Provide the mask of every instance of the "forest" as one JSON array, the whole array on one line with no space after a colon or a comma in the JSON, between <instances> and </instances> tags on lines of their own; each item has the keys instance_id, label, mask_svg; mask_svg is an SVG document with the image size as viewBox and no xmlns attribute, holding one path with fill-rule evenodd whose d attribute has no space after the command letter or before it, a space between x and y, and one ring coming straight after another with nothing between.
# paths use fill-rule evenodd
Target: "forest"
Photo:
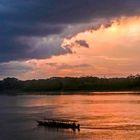
<instances>
[{"instance_id":1,"label":"forest","mask_svg":"<svg viewBox=\"0 0 140 140\"><path fill-rule=\"evenodd\" d=\"M129 91L139 91L140 89L140 75L134 75L136 76L131 75L131 76L119 78L109 78L89 77L54 77L46 79L30 80L22 81L24 80L19 80L13 77L11 78L9 77L4 79L0 81L0 94L4 93L19 92L60 92L79 91Z\"/></svg>"}]
</instances>

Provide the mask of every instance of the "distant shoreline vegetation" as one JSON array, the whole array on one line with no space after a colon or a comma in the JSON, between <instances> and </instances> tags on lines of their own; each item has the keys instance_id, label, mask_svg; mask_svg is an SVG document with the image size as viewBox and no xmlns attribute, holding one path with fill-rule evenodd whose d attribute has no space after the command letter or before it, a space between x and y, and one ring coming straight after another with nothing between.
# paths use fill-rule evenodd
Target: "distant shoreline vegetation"
<instances>
[{"instance_id":1,"label":"distant shoreline vegetation","mask_svg":"<svg viewBox=\"0 0 140 140\"><path fill-rule=\"evenodd\" d=\"M24 93L28 92L33 93L33 92L38 93L40 92L46 94L45 92L50 92L49 94L56 94L59 92L67 92L67 94L70 92L82 92L84 93L86 91L98 92L102 91L140 91L140 75L135 75L137 76L130 76L123 78L109 78L89 77L81 77L77 78L73 77L63 77L65 78L59 77L53 77L48 79L30 80L23 81L15 78L6 78L0 81L0 94L9 94Z\"/></svg>"}]
</instances>

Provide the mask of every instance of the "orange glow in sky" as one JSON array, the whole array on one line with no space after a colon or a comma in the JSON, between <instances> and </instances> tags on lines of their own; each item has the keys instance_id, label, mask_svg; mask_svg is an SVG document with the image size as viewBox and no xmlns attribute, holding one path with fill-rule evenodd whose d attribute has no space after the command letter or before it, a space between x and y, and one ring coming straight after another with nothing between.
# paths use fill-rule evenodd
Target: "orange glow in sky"
<instances>
[{"instance_id":1,"label":"orange glow in sky","mask_svg":"<svg viewBox=\"0 0 140 140\"><path fill-rule=\"evenodd\" d=\"M108 27L102 26L96 30L92 29L88 29L87 31L81 32L77 34L70 38L65 38L61 46L68 45L72 49L73 53L59 56L54 56L48 59L36 60L29 60L25 63L31 64L35 69L23 75L25 77L33 77L37 78L40 77L45 78L43 77L60 76L85 76L89 75L96 76L126 76L132 74L136 74L140 72L140 62L139 64L140 56L140 17L123 17L121 18L112 20L112 24ZM89 48L81 46L75 42L77 40L84 40L89 44Z\"/></svg>"}]
</instances>

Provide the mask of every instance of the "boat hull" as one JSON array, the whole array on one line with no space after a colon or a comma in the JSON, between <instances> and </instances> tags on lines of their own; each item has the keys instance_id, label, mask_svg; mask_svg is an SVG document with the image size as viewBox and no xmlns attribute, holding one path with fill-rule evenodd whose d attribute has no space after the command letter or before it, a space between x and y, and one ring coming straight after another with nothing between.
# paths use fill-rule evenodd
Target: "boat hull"
<instances>
[{"instance_id":1,"label":"boat hull","mask_svg":"<svg viewBox=\"0 0 140 140\"><path fill-rule=\"evenodd\" d=\"M67 128L76 129L80 129L80 125L78 123L78 125L70 123L71 124L67 123L61 123L51 122L41 121L37 121L38 125L43 126L49 127L60 128Z\"/></svg>"}]
</instances>

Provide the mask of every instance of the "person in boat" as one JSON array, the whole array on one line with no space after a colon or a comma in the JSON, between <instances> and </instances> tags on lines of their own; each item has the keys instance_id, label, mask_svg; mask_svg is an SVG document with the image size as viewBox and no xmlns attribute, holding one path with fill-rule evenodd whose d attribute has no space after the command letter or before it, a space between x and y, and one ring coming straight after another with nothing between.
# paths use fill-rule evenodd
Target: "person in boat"
<instances>
[{"instance_id":1,"label":"person in boat","mask_svg":"<svg viewBox=\"0 0 140 140\"><path fill-rule=\"evenodd\" d=\"M77 127L80 128L80 124L77 124Z\"/></svg>"},{"instance_id":2,"label":"person in boat","mask_svg":"<svg viewBox=\"0 0 140 140\"><path fill-rule=\"evenodd\" d=\"M77 128L75 127L80 128L80 124L76 124L74 121L72 125L74 129L75 128Z\"/></svg>"},{"instance_id":3,"label":"person in boat","mask_svg":"<svg viewBox=\"0 0 140 140\"><path fill-rule=\"evenodd\" d=\"M73 127L76 127L76 123L74 121L72 124Z\"/></svg>"}]
</instances>

